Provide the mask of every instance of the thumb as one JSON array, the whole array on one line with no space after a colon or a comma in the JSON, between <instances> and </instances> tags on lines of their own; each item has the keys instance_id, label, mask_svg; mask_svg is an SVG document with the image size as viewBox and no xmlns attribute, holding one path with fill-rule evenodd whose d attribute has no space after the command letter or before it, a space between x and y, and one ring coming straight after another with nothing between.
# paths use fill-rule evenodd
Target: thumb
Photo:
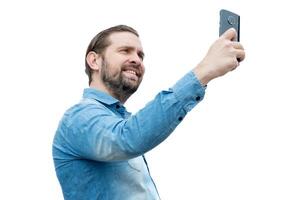
<instances>
[{"instance_id":1,"label":"thumb","mask_svg":"<svg viewBox=\"0 0 300 200\"><path fill-rule=\"evenodd\" d=\"M237 33L235 29L233 28L231 28L229 29L223 33L221 37L226 38L224 39L232 40L237 37Z\"/></svg>"}]
</instances>

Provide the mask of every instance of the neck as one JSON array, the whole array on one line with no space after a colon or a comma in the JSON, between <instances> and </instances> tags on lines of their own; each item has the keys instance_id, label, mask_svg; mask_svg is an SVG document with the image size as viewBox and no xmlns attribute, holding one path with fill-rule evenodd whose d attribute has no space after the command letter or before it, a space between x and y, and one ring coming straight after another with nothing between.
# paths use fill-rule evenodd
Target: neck
<instances>
[{"instance_id":1,"label":"neck","mask_svg":"<svg viewBox=\"0 0 300 200\"><path fill-rule=\"evenodd\" d=\"M125 103L130 96L131 95L125 95L120 92L115 92L111 90L112 89L106 87L105 85L100 83L101 82L92 81L90 85L88 86L91 88L95 88L93 89L99 90L106 93L111 96L115 98L116 99L117 99L123 104Z\"/></svg>"}]
</instances>

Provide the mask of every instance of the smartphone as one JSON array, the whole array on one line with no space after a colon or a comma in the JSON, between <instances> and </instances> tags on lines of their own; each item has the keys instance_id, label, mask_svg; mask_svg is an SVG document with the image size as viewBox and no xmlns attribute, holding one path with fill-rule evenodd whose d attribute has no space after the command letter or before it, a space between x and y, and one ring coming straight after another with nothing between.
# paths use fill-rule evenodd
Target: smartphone
<instances>
[{"instance_id":1,"label":"smartphone","mask_svg":"<svg viewBox=\"0 0 300 200\"><path fill-rule=\"evenodd\" d=\"M230 28L235 28L235 29L237 32L237 37L233 40L239 42L240 40L240 16L237 14L233 12L226 10L222 9L221 11L220 9L220 21L219 32L219 36L221 36L224 32Z\"/></svg>"}]
</instances>

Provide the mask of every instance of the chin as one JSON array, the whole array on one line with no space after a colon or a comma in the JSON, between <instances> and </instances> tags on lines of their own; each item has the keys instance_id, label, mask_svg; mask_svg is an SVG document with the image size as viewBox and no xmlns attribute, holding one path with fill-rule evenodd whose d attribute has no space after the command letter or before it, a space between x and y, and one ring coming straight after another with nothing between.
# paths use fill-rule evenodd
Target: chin
<instances>
[{"instance_id":1,"label":"chin","mask_svg":"<svg viewBox=\"0 0 300 200\"><path fill-rule=\"evenodd\" d=\"M123 88L126 90L133 92L132 93L136 91L138 88L140 84L137 82L134 83L130 82L132 83L126 82L128 83L123 84Z\"/></svg>"}]
</instances>

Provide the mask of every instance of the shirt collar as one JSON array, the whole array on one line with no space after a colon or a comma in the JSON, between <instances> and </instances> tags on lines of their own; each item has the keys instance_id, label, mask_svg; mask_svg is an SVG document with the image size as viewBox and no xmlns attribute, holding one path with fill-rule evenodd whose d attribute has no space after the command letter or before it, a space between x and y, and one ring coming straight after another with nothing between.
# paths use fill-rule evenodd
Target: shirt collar
<instances>
[{"instance_id":1,"label":"shirt collar","mask_svg":"<svg viewBox=\"0 0 300 200\"><path fill-rule=\"evenodd\" d=\"M118 100L106 93L102 91L96 89L90 88L85 88L83 94L83 98L87 98L94 99L102 103L107 105L120 104Z\"/></svg>"}]
</instances>

